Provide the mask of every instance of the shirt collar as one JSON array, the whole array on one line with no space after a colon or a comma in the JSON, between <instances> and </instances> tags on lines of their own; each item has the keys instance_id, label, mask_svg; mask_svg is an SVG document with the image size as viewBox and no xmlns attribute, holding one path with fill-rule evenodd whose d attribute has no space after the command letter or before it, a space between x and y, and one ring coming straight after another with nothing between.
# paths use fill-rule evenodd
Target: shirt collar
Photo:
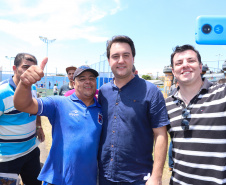
<instances>
[{"instance_id":1,"label":"shirt collar","mask_svg":"<svg viewBox=\"0 0 226 185\"><path fill-rule=\"evenodd\" d=\"M77 97L75 93L74 93L70 96L69 96L72 101L81 101L83 104L82 100L81 100ZM94 99L94 104L90 105L89 107L95 106L100 107L101 107L99 103L97 101L95 97Z\"/></svg>"},{"instance_id":2,"label":"shirt collar","mask_svg":"<svg viewBox=\"0 0 226 185\"><path fill-rule=\"evenodd\" d=\"M129 85L127 84L133 83L137 81L138 78L139 80L139 76L138 75L134 75L134 78L133 78L125 85L121 88L122 90L123 87ZM113 90L114 88L118 89L118 87L114 84L114 80L116 78L113 78L113 81L112 79L111 83Z\"/></svg>"},{"instance_id":3,"label":"shirt collar","mask_svg":"<svg viewBox=\"0 0 226 185\"><path fill-rule=\"evenodd\" d=\"M16 87L16 86L13 80L13 76L9 78L9 83L13 88L15 91Z\"/></svg>"},{"instance_id":4,"label":"shirt collar","mask_svg":"<svg viewBox=\"0 0 226 185\"><path fill-rule=\"evenodd\" d=\"M199 94L203 91L208 90L208 89L212 84L213 83L209 81L205 78L202 78L203 83L204 82L199 92ZM180 88L178 87L180 86L178 86L176 91L173 92L172 97L178 98L178 93Z\"/></svg>"}]
</instances>

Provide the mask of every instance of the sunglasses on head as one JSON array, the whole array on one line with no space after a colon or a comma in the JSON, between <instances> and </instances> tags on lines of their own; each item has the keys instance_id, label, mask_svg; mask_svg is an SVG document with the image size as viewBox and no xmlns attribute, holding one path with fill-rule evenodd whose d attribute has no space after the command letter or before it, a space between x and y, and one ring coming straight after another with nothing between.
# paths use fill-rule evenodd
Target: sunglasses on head
<instances>
[{"instance_id":1,"label":"sunglasses on head","mask_svg":"<svg viewBox=\"0 0 226 185\"><path fill-rule=\"evenodd\" d=\"M185 107L182 111L182 115L183 119L181 122L181 126L184 131L189 130L189 122L187 118L190 116L190 110L189 110L186 108Z\"/></svg>"}]
</instances>

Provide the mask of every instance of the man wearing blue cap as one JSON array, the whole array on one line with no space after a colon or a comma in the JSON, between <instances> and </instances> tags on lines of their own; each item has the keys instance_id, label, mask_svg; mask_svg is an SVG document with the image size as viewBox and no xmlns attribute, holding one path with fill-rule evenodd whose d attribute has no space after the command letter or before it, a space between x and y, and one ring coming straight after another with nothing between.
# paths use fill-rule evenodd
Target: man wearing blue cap
<instances>
[{"instance_id":1,"label":"man wearing blue cap","mask_svg":"<svg viewBox=\"0 0 226 185\"><path fill-rule=\"evenodd\" d=\"M48 117L52 126L52 138L53 138L51 150L44 166L38 178L40 180L44 181L44 185L50 184L57 185L65 184L70 185L81 184L96 185L97 173L97 154L100 135L102 127L102 115L100 106L94 97L96 89L96 77L98 76L98 72L87 66L82 66L76 69L73 78L74 82L75 93L69 97L59 96L55 96L43 98L31 98L30 92L28 92L32 84L37 82L44 75L43 71L47 60L47 58L42 61L41 66L34 66L21 76L21 81L16 91L14 99L15 105L18 109L31 114L35 114Z\"/></svg>"}]
</instances>

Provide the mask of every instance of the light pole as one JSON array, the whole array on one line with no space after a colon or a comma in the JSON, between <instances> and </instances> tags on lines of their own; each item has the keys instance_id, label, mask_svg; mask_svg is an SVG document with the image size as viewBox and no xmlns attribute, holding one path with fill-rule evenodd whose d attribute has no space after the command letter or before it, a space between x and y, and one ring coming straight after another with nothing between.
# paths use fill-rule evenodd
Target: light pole
<instances>
[{"instance_id":1,"label":"light pole","mask_svg":"<svg viewBox=\"0 0 226 185\"><path fill-rule=\"evenodd\" d=\"M217 54L219 55L215 55L218 56L218 71L219 69L219 61L221 56L224 56L220 54Z\"/></svg>"},{"instance_id":2,"label":"light pole","mask_svg":"<svg viewBox=\"0 0 226 185\"><path fill-rule=\"evenodd\" d=\"M100 88L100 66L102 61L101 60L101 57L103 56L103 57L106 56L106 52L104 52L102 55L100 55L100 63L99 63L99 77L98 78L99 78L98 81L99 83L98 83L98 90ZM104 80L104 76L103 76L103 80ZM103 64L103 67L104 67L104 64ZM103 74L105 74L103 73ZM104 61L103 61L104 62ZM103 71L104 72L104 71Z\"/></svg>"},{"instance_id":3,"label":"light pole","mask_svg":"<svg viewBox=\"0 0 226 185\"><path fill-rule=\"evenodd\" d=\"M11 73L11 59L15 59L15 57L4 56L6 57L4 58L7 58L10 62L10 75Z\"/></svg>"},{"instance_id":4,"label":"light pole","mask_svg":"<svg viewBox=\"0 0 226 185\"><path fill-rule=\"evenodd\" d=\"M56 40L57 39L51 39L51 40L46 37L39 36L40 40L47 44L47 50L46 57L48 57L48 45ZM46 68L45 81L45 91L47 97L46 87L47 85L47 63L45 67Z\"/></svg>"}]
</instances>

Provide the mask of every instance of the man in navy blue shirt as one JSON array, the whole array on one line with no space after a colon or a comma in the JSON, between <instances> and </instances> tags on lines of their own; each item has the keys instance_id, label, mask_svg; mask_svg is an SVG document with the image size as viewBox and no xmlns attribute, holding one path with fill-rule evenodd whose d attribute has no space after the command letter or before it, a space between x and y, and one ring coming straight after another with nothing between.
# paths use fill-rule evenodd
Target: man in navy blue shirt
<instances>
[{"instance_id":1,"label":"man in navy blue shirt","mask_svg":"<svg viewBox=\"0 0 226 185\"><path fill-rule=\"evenodd\" d=\"M161 183L163 168L166 156L168 140L166 127L169 123L164 99L161 93L156 86L149 82L139 78L138 75L134 75L132 71L135 54L135 48L132 40L126 36L114 36L107 44L107 55L109 64L114 75L113 81L103 85L100 89L98 98L99 102L102 106L103 118L104 121L102 131L99 152L99 181L100 185L116 185L118 181L122 185L156 185ZM153 146L153 142L155 142L154 159L154 163L152 158Z\"/></svg>"}]
</instances>

